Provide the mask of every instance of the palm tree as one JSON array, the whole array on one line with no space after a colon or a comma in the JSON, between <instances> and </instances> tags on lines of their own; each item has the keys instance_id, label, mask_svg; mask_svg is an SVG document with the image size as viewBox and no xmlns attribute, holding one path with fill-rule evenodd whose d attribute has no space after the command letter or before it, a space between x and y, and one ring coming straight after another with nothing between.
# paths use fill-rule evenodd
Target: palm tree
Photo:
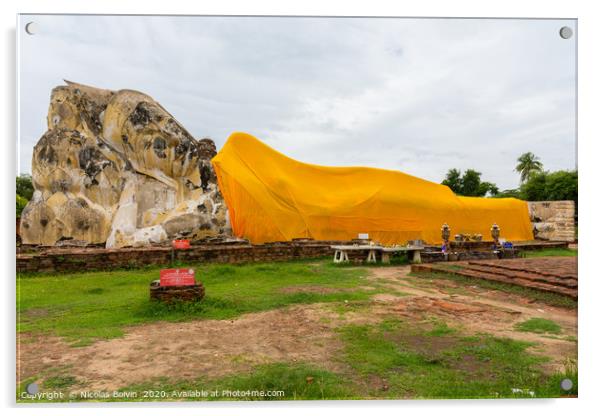
<instances>
[{"instance_id":1,"label":"palm tree","mask_svg":"<svg viewBox=\"0 0 602 416\"><path fill-rule=\"evenodd\" d=\"M515 169L516 172L520 173L520 179L521 183L528 181L534 173L543 171L543 165L539 158L531 152L526 152L520 156L517 160L518 163Z\"/></svg>"}]
</instances>

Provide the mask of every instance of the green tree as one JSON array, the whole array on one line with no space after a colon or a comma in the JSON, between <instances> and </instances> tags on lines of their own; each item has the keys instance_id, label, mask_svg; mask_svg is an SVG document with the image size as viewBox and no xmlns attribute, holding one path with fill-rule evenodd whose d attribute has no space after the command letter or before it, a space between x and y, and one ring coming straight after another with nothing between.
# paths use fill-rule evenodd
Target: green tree
<instances>
[{"instance_id":1,"label":"green tree","mask_svg":"<svg viewBox=\"0 0 602 416\"><path fill-rule=\"evenodd\" d=\"M459 194L462 192L462 188L461 171L457 169L450 169L447 173L445 178L442 182L442 184L448 186L454 193Z\"/></svg>"},{"instance_id":2,"label":"green tree","mask_svg":"<svg viewBox=\"0 0 602 416\"><path fill-rule=\"evenodd\" d=\"M578 172L575 170L573 171L540 172L532 175L531 178L521 185L519 189L511 189L500 192L495 196L499 198L510 197L532 201L542 201L573 200L577 205L578 193Z\"/></svg>"},{"instance_id":3,"label":"green tree","mask_svg":"<svg viewBox=\"0 0 602 416\"><path fill-rule=\"evenodd\" d=\"M542 201L547 200L551 201L558 200L573 200L577 204L578 194L578 175L577 171L558 171L554 172L543 172L534 176L521 186L521 194L524 199L534 201Z\"/></svg>"},{"instance_id":4,"label":"green tree","mask_svg":"<svg viewBox=\"0 0 602 416\"><path fill-rule=\"evenodd\" d=\"M461 194L467 196L484 196L480 195L481 187L481 173L477 171L472 169L467 169L462 177L462 189Z\"/></svg>"},{"instance_id":5,"label":"green tree","mask_svg":"<svg viewBox=\"0 0 602 416\"><path fill-rule=\"evenodd\" d=\"M32 198L34 190L31 176L27 174L22 174L16 177L16 216L20 217L22 212L28 201Z\"/></svg>"},{"instance_id":6,"label":"green tree","mask_svg":"<svg viewBox=\"0 0 602 416\"><path fill-rule=\"evenodd\" d=\"M520 189L508 189L499 192L493 195L497 198L512 198L523 199L522 196Z\"/></svg>"},{"instance_id":7,"label":"green tree","mask_svg":"<svg viewBox=\"0 0 602 416\"><path fill-rule=\"evenodd\" d=\"M577 205L578 193L578 174L576 170L574 171L558 171L547 174L546 187L546 193L549 200L573 200Z\"/></svg>"},{"instance_id":8,"label":"green tree","mask_svg":"<svg viewBox=\"0 0 602 416\"><path fill-rule=\"evenodd\" d=\"M28 200L21 196L17 194L16 197L16 215L18 219L20 217L23 210L27 204Z\"/></svg>"},{"instance_id":9,"label":"green tree","mask_svg":"<svg viewBox=\"0 0 602 416\"><path fill-rule=\"evenodd\" d=\"M451 169L447 172L446 177L442 182L442 184L448 186L455 194L466 196L484 196L489 193L491 196L496 195L499 191L498 187L494 184L490 182L481 182L481 173L473 169L469 169L464 172L464 175L459 169Z\"/></svg>"},{"instance_id":10,"label":"green tree","mask_svg":"<svg viewBox=\"0 0 602 416\"><path fill-rule=\"evenodd\" d=\"M16 177L16 194L21 196L27 200L31 200L34 190L31 175L26 174L22 174Z\"/></svg>"},{"instance_id":11,"label":"green tree","mask_svg":"<svg viewBox=\"0 0 602 416\"><path fill-rule=\"evenodd\" d=\"M520 190L521 195L523 199L530 201L541 201L548 200L546 192L546 183L547 175L544 171L533 175L525 182L521 185Z\"/></svg>"},{"instance_id":12,"label":"green tree","mask_svg":"<svg viewBox=\"0 0 602 416\"><path fill-rule=\"evenodd\" d=\"M479 193L482 197L488 193L492 196L496 196L499 192L499 188L494 184L489 182L481 182L480 186L479 187Z\"/></svg>"},{"instance_id":13,"label":"green tree","mask_svg":"<svg viewBox=\"0 0 602 416\"><path fill-rule=\"evenodd\" d=\"M531 152L526 152L520 156L517 160L518 163L514 170L520 174L520 179L521 183L528 181L534 174L539 173L543 171L543 165L539 158Z\"/></svg>"}]
</instances>

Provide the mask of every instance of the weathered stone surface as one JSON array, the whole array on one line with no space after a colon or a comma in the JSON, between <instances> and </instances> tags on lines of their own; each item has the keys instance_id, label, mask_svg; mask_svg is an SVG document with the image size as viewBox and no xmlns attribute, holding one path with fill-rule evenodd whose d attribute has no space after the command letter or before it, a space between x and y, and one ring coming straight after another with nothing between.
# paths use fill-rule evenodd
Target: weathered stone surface
<instances>
[{"instance_id":1,"label":"weathered stone surface","mask_svg":"<svg viewBox=\"0 0 602 416\"><path fill-rule=\"evenodd\" d=\"M55 245L59 240L71 239L95 243L106 243L107 247L139 246L165 241L176 237L199 238L230 234L226 205L219 191L210 160L216 153L215 144L209 139L195 140L162 106L146 94L130 90L108 91L66 81L67 85L53 88L47 121L48 129L35 146L32 161L32 174L35 191L33 198L22 213L21 234L24 244Z\"/></svg>"},{"instance_id":2,"label":"weathered stone surface","mask_svg":"<svg viewBox=\"0 0 602 416\"><path fill-rule=\"evenodd\" d=\"M536 201L534 202L528 202L530 218L535 231L534 234L537 239L575 242L575 233L576 229L575 224L575 205L574 201Z\"/></svg>"}]
</instances>

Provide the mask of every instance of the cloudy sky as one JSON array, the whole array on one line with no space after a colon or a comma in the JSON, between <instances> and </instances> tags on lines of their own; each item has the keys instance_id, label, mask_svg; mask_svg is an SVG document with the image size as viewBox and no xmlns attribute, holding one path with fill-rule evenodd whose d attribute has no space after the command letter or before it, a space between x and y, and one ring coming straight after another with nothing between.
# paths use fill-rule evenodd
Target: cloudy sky
<instances>
[{"instance_id":1,"label":"cloudy sky","mask_svg":"<svg viewBox=\"0 0 602 416\"><path fill-rule=\"evenodd\" d=\"M539 156L548 170L576 168L575 93L576 35L567 41L559 36L560 26L576 27L574 20L515 20L304 18L68 16L21 16L19 32L20 116L19 172L30 172L32 148L46 129L46 116L51 89L65 79L109 89L135 89L153 96L197 138L212 137L219 149L232 131L243 131L254 135L274 148L300 161L333 166L369 166L400 170L439 183L449 168L476 169L483 173L482 179L496 183L502 190L518 186L518 175L513 171L518 155L530 150ZM29 36L22 30L27 22L35 21L38 33Z\"/></svg>"}]
</instances>

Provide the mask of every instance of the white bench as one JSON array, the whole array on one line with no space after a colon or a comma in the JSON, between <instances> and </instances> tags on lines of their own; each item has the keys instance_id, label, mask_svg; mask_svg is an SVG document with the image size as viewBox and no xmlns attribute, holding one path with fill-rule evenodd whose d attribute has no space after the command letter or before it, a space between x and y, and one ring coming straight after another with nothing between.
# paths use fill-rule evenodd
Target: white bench
<instances>
[{"instance_id":1,"label":"white bench","mask_svg":"<svg viewBox=\"0 0 602 416\"><path fill-rule=\"evenodd\" d=\"M373 245L335 245L330 247L335 250L333 259L334 263L341 263L349 261L348 254L349 251L368 251L368 255L366 261L369 263L376 263L376 252L380 250L382 262L386 264L390 263L390 254L398 252L407 252L409 257L411 256L411 263L421 263L420 251L421 251L425 248L421 246L410 246L388 247Z\"/></svg>"},{"instance_id":2,"label":"white bench","mask_svg":"<svg viewBox=\"0 0 602 416\"><path fill-rule=\"evenodd\" d=\"M410 259L411 263L417 264L421 263L421 252L425 248L421 246L402 246L398 247L382 247L382 263L390 264L390 254L398 252L407 252Z\"/></svg>"},{"instance_id":3,"label":"white bench","mask_svg":"<svg viewBox=\"0 0 602 416\"><path fill-rule=\"evenodd\" d=\"M337 245L330 247L335 250L333 262L335 263L348 262L349 260L348 255L348 251L363 251L368 250L369 252L367 259L367 262L376 262L376 251L380 251L383 247L371 245Z\"/></svg>"}]
</instances>

